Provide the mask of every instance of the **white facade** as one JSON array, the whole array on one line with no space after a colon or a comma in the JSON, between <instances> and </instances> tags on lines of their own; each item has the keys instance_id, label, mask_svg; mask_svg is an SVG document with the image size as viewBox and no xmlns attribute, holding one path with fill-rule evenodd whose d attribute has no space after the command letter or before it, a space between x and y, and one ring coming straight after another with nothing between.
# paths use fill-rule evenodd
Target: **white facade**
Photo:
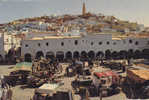
<instances>
[{"instance_id":1,"label":"white facade","mask_svg":"<svg viewBox=\"0 0 149 100\"><path fill-rule=\"evenodd\" d=\"M4 44L4 38L2 33L0 33L0 61L2 56L3 60L5 57Z\"/></svg>"},{"instance_id":2,"label":"white facade","mask_svg":"<svg viewBox=\"0 0 149 100\"><path fill-rule=\"evenodd\" d=\"M44 33L38 32L28 32L30 33L26 33L25 37L26 39L30 39L36 37L41 37L50 36L57 35L57 34L53 32L54 33L48 32L42 32Z\"/></svg>"},{"instance_id":3,"label":"white facade","mask_svg":"<svg viewBox=\"0 0 149 100\"><path fill-rule=\"evenodd\" d=\"M46 38L42 38L26 40L22 40L21 55L23 58L25 54L31 54L32 58L34 58L35 57L37 52L40 51L42 51L45 57L47 53L48 52L52 52L56 55L57 52L61 51L65 54L70 51L72 54L77 51L80 53L83 51L84 51L87 53L91 51L94 51L96 55L99 51L105 53L106 50L110 50L112 52L116 51L118 52L122 50L126 50L127 51L131 49L135 51L135 50L139 50L141 51L144 49L148 49L149 47L149 38L140 38L128 37L123 39L121 38L112 38L112 35L110 34L93 34L95 35L77 36L58 36L53 37L53 36Z\"/></svg>"},{"instance_id":4,"label":"white facade","mask_svg":"<svg viewBox=\"0 0 149 100\"><path fill-rule=\"evenodd\" d=\"M17 37L14 35L6 33L4 33L3 37L3 41L4 45L3 43L4 51L8 53L8 51L12 48L16 49L21 46L20 45L21 38Z\"/></svg>"}]
</instances>

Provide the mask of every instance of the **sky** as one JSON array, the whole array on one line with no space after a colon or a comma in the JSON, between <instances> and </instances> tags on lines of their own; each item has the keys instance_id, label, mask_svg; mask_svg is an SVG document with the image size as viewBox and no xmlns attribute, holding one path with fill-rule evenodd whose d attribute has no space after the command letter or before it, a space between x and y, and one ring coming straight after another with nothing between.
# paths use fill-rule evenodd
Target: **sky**
<instances>
[{"instance_id":1,"label":"sky","mask_svg":"<svg viewBox=\"0 0 149 100\"><path fill-rule=\"evenodd\" d=\"M0 23L3 23L11 21L22 18L33 17L47 15L49 16L54 14L58 15L67 14L81 14L82 12L82 5L83 1L87 2L86 3L86 8L88 12L94 13L96 14L101 13L107 15L111 15L116 17L122 20L128 20L126 21L136 22L140 24L144 24L144 25L149 27L149 0L4 0L0 0Z\"/></svg>"}]
</instances>

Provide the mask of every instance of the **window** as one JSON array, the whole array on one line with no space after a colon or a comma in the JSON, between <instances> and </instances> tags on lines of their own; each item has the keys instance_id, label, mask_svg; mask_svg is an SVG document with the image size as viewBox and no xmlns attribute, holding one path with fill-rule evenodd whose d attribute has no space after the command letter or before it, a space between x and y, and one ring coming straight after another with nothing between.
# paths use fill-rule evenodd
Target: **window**
<instances>
[{"instance_id":1,"label":"window","mask_svg":"<svg viewBox=\"0 0 149 100\"><path fill-rule=\"evenodd\" d=\"M132 40L129 40L129 43L132 43Z\"/></svg>"},{"instance_id":2,"label":"window","mask_svg":"<svg viewBox=\"0 0 149 100\"><path fill-rule=\"evenodd\" d=\"M64 42L61 42L61 46L64 46Z\"/></svg>"},{"instance_id":3,"label":"window","mask_svg":"<svg viewBox=\"0 0 149 100\"><path fill-rule=\"evenodd\" d=\"M26 44L25 47L28 47L28 44Z\"/></svg>"},{"instance_id":4,"label":"window","mask_svg":"<svg viewBox=\"0 0 149 100\"><path fill-rule=\"evenodd\" d=\"M114 42L113 45L116 45L116 42Z\"/></svg>"},{"instance_id":5,"label":"window","mask_svg":"<svg viewBox=\"0 0 149 100\"><path fill-rule=\"evenodd\" d=\"M147 43L149 46L149 41Z\"/></svg>"},{"instance_id":6,"label":"window","mask_svg":"<svg viewBox=\"0 0 149 100\"><path fill-rule=\"evenodd\" d=\"M95 43L91 42L91 46L92 45Z\"/></svg>"},{"instance_id":7,"label":"window","mask_svg":"<svg viewBox=\"0 0 149 100\"><path fill-rule=\"evenodd\" d=\"M40 47L40 43L38 43L39 48Z\"/></svg>"},{"instance_id":8,"label":"window","mask_svg":"<svg viewBox=\"0 0 149 100\"><path fill-rule=\"evenodd\" d=\"M102 45L102 42L99 42L99 45Z\"/></svg>"},{"instance_id":9,"label":"window","mask_svg":"<svg viewBox=\"0 0 149 100\"><path fill-rule=\"evenodd\" d=\"M135 45L138 45L139 44L137 40L135 43Z\"/></svg>"},{"instance_id":10,"label":"window","mask_svg":"<svg viewBox=\"0 0 149 100\"><path fill-rule=\"evenodd\" d=\"M75 45L79 44L78 43L78 40L75 40Z\"/></svg>"},{"instance_id":11,"label":"window","mask_svg":"<svg viewBox=\"0 0 149 100\"><path fill-rule=\"evenodd\" d=\"M46 45L48 46L49 44L47 41Z\"/></svg>"},{"instance_id":12,"label":"window","mask_svg":"<svg viewBox=\"0 0 149 100\"><path fill-rule=\"evenodd\" d=\"M109 43L111 42L107 41L107 45L111 44Z\"/></svg>"}]
</instances>

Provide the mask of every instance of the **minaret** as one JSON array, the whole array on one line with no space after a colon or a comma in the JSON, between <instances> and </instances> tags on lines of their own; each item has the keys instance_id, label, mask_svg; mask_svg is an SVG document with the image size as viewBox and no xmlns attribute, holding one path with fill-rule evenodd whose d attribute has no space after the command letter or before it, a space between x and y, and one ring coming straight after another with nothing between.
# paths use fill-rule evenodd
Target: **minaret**
<instances>
[{"instance_id":1,"label":"minaret","mask_svg":"<svg viewBox=\"0 0 149 100\"><path fill-rule=\"evenodd\" d=\"M87 14L86 13L86 9L85 2L83 2L82 14L83 15Z\"/></svg>"}]
</instances>

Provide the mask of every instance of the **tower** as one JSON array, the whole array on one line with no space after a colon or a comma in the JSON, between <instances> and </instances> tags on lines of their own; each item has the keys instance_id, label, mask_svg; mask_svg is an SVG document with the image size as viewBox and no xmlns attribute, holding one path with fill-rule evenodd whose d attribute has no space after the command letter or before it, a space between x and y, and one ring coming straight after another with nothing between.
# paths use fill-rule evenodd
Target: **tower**
<instances>
[{"instance_id":1,"label":"tower","mask_svg":"<svg viewBox=\"0 0 149 100\"><path fill-rule=\"evenodd\" d=\"M83 2L82 14L83 15L87 14L86 13L86 9L85 2Z\"/></svg>"}]
</instances>

